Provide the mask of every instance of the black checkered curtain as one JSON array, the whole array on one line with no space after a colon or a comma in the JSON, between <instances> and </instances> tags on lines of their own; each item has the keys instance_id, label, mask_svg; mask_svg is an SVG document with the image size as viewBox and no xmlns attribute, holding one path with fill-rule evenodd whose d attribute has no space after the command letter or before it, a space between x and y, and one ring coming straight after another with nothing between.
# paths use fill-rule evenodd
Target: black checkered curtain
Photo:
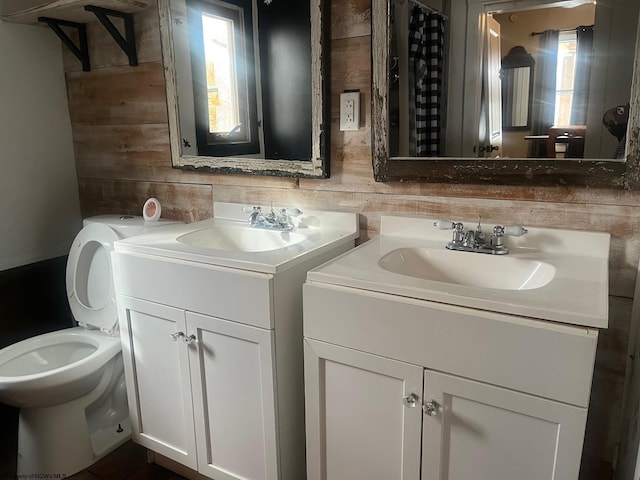
<instances>
[{"instance_id":1,"label":"black checkered curtain","mask_svg":"<svg viewBox=\"0 0 640 480\"><path fill-rule=\"evenodd\" d=\"M420 6L416 6L412 9L409 28L409 68L410 156L439 156L441 139L441 117L444 29L444 17L437 13L429 13Z\"/></svg>"}]
</instances>

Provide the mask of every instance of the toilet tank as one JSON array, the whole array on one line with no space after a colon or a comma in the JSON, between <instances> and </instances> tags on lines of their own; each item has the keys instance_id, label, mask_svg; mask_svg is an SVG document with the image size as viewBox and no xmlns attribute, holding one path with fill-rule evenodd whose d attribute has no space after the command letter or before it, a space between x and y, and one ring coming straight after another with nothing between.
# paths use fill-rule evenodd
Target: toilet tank
<instances>
[{"instance_id":1,"label":"toilet tank","mask_svg":"<svg viewBox=\"0 0 640 480\"><path fill-rule=\"evenodd\" d=\"M102 215L85 218L83 221L83 227L96 223L103 224L113 229L121 239L143 234L160 227L185 223L180 221L162 219L158 221L145 221L143 217L130 215Z\"/></svg>"}]
</instances>

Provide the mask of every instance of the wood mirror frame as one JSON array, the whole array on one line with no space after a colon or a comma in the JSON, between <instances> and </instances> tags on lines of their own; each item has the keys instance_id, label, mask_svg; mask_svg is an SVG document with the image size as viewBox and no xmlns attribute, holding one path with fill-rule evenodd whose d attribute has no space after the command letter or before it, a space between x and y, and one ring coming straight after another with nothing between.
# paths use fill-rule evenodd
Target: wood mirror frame
<instances>
[{"instance_id":1,"label":"wood mirror frame","mask_svg":"<svg viewBox=\"0 0 640 480\"><path fill-rule=\"evenodd\" d=\"M170 143L172 166L178 169L219 173L318 178L325 178L329 176L328 148L329 144L329 117L328 112L329 104L328 83L325 78L326 65L328 54L324 51L328 44L324 12L328 2L324 0L310 0L311 24L311 71L312 113L311 158L307 160L289 160L231 157L221 157L184 155L182 151L182 139L180 129L175 59L173 42L170 0L158 0L161 40L167 97Z\"/></svg>"},{"instance_id":2,"label":"wood mirror frame","mask_svg":"<svg viewBox=\"0 0 640 480\"><path fill-rule=\"evenodd\" d=\"M572 186L640 190L640 33L636 39L636 53L633 68L633 79L630 97L630 113L627 134L626 160L542 159L503 159L398 157L390 159L388 154L389 114L388 96L389 80L390 0L372 0L372 150L374 179L378 182L410 182L538 186Z\"/></svg>"}]
</instances>

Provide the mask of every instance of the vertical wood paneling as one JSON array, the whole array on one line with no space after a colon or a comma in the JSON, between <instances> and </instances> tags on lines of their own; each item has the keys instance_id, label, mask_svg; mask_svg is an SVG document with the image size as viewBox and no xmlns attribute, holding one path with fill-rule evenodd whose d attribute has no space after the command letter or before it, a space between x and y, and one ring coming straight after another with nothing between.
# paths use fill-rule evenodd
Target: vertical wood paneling
<instances>
[{"instance_id":1,"label":"vertical wood paneling","mask_svg":"<svg viewBox=\"0 0 640 480\"><path fill-rule=\"evenodd\" d=\"M378 234L381 214L462 219L474 219L479 213L489 222L603 231L612 233L610 284L612 295L610 329L600 335L584 458L583 479L604 478L610 469L619 428L618 421L631 302L640 250L640 193L615 190L577 188L444 185L410 183L382 184L373 181L371 146L371 0L331 0L331 43L330 47L331 91L331 179L319 180L199 173L171 169L157 8L151 8L135 15L140 67L129 67L126 57L100 24L89 24L92 72L81 72L77 60L65 50L64 54L82 211L83 216L106 213L139 213L142 204L150 195L159 198L163 206L163 216L190 222L213 216L212 200L246 203L279 203L360 213L361 242ZM361 93L361 128L356 132L339 132L339 92L357 88Z\"/></svg>"}]
</instances>

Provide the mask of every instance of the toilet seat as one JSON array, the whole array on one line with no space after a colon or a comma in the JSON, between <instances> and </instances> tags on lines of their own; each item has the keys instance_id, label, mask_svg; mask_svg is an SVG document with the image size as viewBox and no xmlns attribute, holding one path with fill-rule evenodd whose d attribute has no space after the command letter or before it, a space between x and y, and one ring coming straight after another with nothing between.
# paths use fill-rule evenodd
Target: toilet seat
<instances>
[{"instance_id":1,"label":"toilet seat","mask_svg":"<svg viewBox=\"0 0 640 480\"><path fill-rule=\"evenodd\" d=\"M72 313L79 326L94 327L111 334L117 332L118 319L111 263L111 254L114 242L120 238L113 229L103 224L95 223L85 226L78 234L74 240L69 253L66 271L66 285L69 304Z\"/></svg>"},{"instance_id":2,"label":"toilet seat","mask_svg":"<svg viewBox=\"0 0 640 480\"><path fill-rule=\"evenodd\" d=\"M106 364L122 351L119 337L106 335L96 330L92 330L82 327L73 327L35 336L6 347L0 351L0 402L19 408L42 408L67 402L85 394L94 388L101 378L95 372L101 372Z\"/></svg>"}]
</instances>

